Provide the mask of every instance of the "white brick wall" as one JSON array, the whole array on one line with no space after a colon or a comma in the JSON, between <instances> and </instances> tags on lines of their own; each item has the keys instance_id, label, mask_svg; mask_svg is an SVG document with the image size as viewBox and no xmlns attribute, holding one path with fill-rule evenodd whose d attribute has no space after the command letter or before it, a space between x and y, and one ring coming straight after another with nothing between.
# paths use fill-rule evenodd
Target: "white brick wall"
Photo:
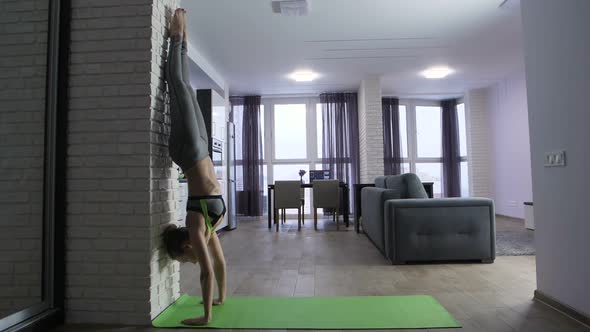
<instances>
[{"instance_id":1,"label":"white brick wall","mask_svg":"<svg viewBox=\"0 0 590 332\"><path fill-rule=\"evenodd\" d=\"M490 156L491 152L491 137L489 113L489 98L487 89L478 89L465 92L465 98L468 154L469 158L468 169L470 182L469 187L470 196L481 197L492 197Z\"/></svg>"},{"instance_id":2,"label":"white brick wall","mask_svg":"<svg viewBox=\"0 0 590 332\"><path fill-rule=\"evenodd\" d=\"M360 179L361 183L373 183L376 176L384 175L383 156L383 135L381 89L381 83L379 77L372 77L362 81L359 89L358 98L359 130L360 171Z\"/></svg>"},{"instance_id":3,"label":"white brick wall","mask_svg":"<svg viewBox=\"0 0 590 332\"><path fill-rule=\"evenodd\" d=\"M48 17L48 0L2 0L0 4L0 75L0 284L0 317L4 317L37 303L41 302L42 266L41 256L42 248L42 226L45 90L47 51Z\"/></svg>"},{"instance_id":4,"label":"white brick wall","mask_svg":"<svg viewBox=\"0 0 590 332\"><path fill-rule=\"evenodd\" d=\"M174 1L152 0L73 0L70 78L70 91L67 202L67 251L66 320L70 322L145 324L163 307L172 302L179 292L174 292L173 281L178 269L175 265L159 258L159 225L173 219L173 173L166 148L168 128L165 117L162 76L162 61L165 47L166 5L172 5Z\"/></svg>"},{"instance_id":5,"label":"white brick wall","mask_svg":"<svg viewBox=\"0 0 590 332\"><path fill-rule=\"evenodd\" d=\"M150 142L151 158L150 163L151 195L150 199L151 213L150 229L152 237L150 251L150 293L151 305L150 312L152 319L178 298L180 290L179 279L179 264L166 258L165 252L160 250L160 232L162 225L176 220L178 187L178 175L169 157L168 150L169 120L166 102L166 88L164 77L165 56L167 52L167 29L170 12L177 7L178 0L156 0L153 7L152 20L152 42L151 91L151 138Z\"/></svg>"}]
</instances>

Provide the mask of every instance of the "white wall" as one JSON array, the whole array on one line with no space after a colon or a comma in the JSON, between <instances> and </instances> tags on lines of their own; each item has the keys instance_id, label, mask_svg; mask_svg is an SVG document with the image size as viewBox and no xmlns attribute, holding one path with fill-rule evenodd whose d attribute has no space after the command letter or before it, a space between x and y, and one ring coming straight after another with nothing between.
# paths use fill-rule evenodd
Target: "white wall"
<instances>
[{"instance_id":1,"label":"white wall","mask_svg":"<svg viewBox=\"0 0 590 332\"><path fill-rule=\"evenodd\" d=\"M538 290L564 304L572 307L585 315L590 315L590 217L588 212L590 180L589 174L590 158L588 143L590 139L590 33L590 0L522 0L522 9L525 45L525 57L528 98L534 206L537 277ZM567 166L563 168L543 168L544 152L566 149Z\"/></svg>"},{"instance_id":2,"label":"white wall","mask_svg":"<svg viewBox=\"0 0 590 332\"><path fill-rule=\"evenodd\" d=\"M513 74L488 89L489 103L489 121L491 133L491 169L493 196L495 203L496 213L516 218L524 218L524 209L523 202L532 200L532 187L528 111L524 70Z\"/></svg>"},{"instance_id":3,"label":"white wall","mask_svg":"<svg viewBox=\"0 0 590 332\"><path fill-rule=\"evenodd\" d=\"M149 112L145 112L149 119L149 150L150 154L149 171L149 225L148 234L150 239L149 254L150 259L149 264L149 298L150 310L147 316L151 319L155 317L176 300L180 294L180 271L178 262L170 260L164 250L161 250L161 241L160 236L163 225L177 220L176 212L179 204L178 175L169 156L168 143L170 127L169 110L166 101L165 65L168 43L168 24L171 14L178 5L178 0L150 0L151 12L151 69L148 73L150 77L150 101Z\"/></svg>"}]
</instances>

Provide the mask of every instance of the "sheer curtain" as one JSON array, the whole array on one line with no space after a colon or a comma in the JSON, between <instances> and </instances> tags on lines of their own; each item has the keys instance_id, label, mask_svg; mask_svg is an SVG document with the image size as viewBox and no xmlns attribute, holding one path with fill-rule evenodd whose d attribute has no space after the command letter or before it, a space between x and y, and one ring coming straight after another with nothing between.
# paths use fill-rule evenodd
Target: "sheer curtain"
<instances>
[{"instance_id":1,"label":"sheer curtain","mask_svg":"<svg viewBox=\"0 0 590 332\"><path fill-rule=\"evenodd\" d=\"M384 149L384 175L397 175L401 173L401 155L400 140L399 117L399 99L395 98L382 98L382 109Z\"/></svg>"},{"instance_id":2,"label":"sheer curtain","mask_svg":"<svg viewBox=\"0 0 590 332\"><path fill-rule=\"evenodd\" d=\"M250 216L261 216L263 212L263 161L261 117L261 96L246 96L244 97L230 97L231 107L232 105L231 119L236 125L236 146L236 163L238 170L242 169L242 190L238 190L236 194L237 206L237 213L241 215ZM238 140L241 136L241 142Z\"/></svg>"},{"instance_id":3,"label":"sheer curtain","mask_svg":"<svg viewBox=\"0 0 590 332\"><path fill-rule=\"evenodd\" d=\"M357 93L325 93L320 95L320 102L322 106L322 110L323 126L322 130L323 144L322 148L323 156L323 168L329 170L332 178L345 182L349 185L351 196L353 193L353 185L359 182L359 158L358 125ZM352 198L348 198L352 203Z\"/></svg>"},{"instance_id":4,"label":"sheer curtain","mask_svg":"<svg viewBox=\"0 0 590 332\"><path fill-rule=\"evenodd\" d=\"M443 160L443 190L445 197L461 197L460 180L460 153L457 110L457 99L441 100L442 112L442 140L443 144L442 148Z\"/></svg>"}]
</instances>

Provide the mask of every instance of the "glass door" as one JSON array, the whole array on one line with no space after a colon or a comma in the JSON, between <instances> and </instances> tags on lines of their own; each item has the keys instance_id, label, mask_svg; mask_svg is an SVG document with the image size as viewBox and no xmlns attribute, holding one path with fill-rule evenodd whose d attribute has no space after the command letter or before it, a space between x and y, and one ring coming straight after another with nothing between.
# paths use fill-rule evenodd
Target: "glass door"
<instances>
[{"instance_id":1,"label":"glass door","mask_svg":"<svg viewBox=\"0 0 590 332\"><path fill-rule=\"evenodd\" d=\"M63 263L63 255L56 257L56 243L62 243L63 237L56 227L55 203L64 202L55 196L57 186L63 184L63 178L56 178L57 167L65 154L56 151L56 143L65 143L57 137L58 83L61 75L57 69L59 62L58 36L60 20L60 0L31 0L26 2L14 1L0 1L0 26L0 42L2 49L0 55L0 198L0 330L17 330L25 322L40 314L57 313L61 305L56 294L55 265Z\"/></svg>"}]
</instances>

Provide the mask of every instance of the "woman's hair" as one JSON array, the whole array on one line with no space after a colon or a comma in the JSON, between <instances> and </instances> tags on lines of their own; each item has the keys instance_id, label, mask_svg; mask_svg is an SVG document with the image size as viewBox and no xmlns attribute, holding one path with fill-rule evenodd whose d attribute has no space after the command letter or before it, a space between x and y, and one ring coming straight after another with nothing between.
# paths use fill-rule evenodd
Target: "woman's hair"
<instances>
[{"instance_id":1,"label":"woman's hair","mask_svg":"<svg viewBox=\"0 0 590 332\"><path fill-rule=\"evenodd\" d=\"M162 246L166 251L170 257L170 258L175 259L183 255L184 253L183 246L184 242L189 241L189 235L187 227L179 227L174 224L170 224L164 228L161 234Z\"/></svg>"}]
</instances>

